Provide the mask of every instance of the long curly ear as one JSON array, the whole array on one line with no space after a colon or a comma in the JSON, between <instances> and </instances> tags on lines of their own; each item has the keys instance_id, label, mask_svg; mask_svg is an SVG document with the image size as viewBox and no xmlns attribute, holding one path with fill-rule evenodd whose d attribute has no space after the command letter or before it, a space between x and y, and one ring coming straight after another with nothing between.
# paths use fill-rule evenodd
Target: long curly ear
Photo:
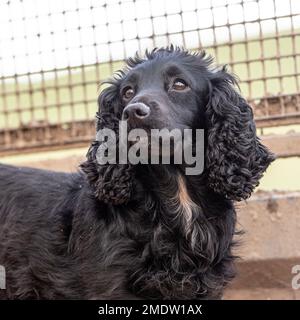
<instances>
[{"instance_id":1,"label":"long curly ear","mask_svg":"<svg viewBox=\"0 0 300 320\"><path fill-rule=\"evenodd\" d=\"M81 164L81 170L85 173L90 184L94 190L95 196L101 201L115 205L127 203L130 199L132 191L133 173L131 164L100 164L97 160L97 152L102 143L106 143L96 140L92 142L87 154L87 160ZM118 89L116 84L112 83L111 86L103 90L98 99L99 109L96 116L97 120L97 132L104 128L113 130L117 138L117 146L118 144L118 135L119 123L122 108L118 98Z\"/></svg>"},{"instance_id":2,"label":"long curly ear","mask_svg":"<svg viewBox=\"0 0 300 320\"><path fill-rule=\"evenodd\" d=\"M209 186L216 192L223 195L229 199L236 200L240 200L248 198L257 185L264 172L269 165L275 158L260 141L256 134L256 129L251 108L246 101L235 89L236 81L234 77L226 71L225 66L223 69L212 73L210 81L211 92L209 102L207 106L206 115L208 131L207 137L206 164Z\"/></svg>"}]
</instances>

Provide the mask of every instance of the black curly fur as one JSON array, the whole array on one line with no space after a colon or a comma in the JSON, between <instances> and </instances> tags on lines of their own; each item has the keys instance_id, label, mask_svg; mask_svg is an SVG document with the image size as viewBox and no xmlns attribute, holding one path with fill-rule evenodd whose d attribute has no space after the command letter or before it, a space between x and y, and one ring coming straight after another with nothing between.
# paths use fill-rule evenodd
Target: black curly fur
<instances>
[{"instance_id":1,"label":"black curly fur","mask_svg":"<svg viewBox=\"0 0 300 320\"><path fill-rule=\"evenodd\" d=\"M256 128L253 119L253 113L251 108L233 87L236 83L235 78L224 69L216 73L211 75L211 98L206 111L209 130L206 157L206 166L209 178L209 185L217 192L233 200L241 200L249 197L259 181L270 162L274 160L274 155L269 152L266 147L261 144L259 139L256 135Z\"/></svg>"},{"instance_id":2,"label":"black curly fur","mask_svg":"<svg viewBox=\"0 0 300 320\"><path fill-rule=\"evenodd\" d=\"M87 161L81 165L82 170L86 173L88 181L94 186L96 198L101 201L117 205L123 203L127 203L130 199L132 191L132 184L134 176L131 164L110 164L98 166L96 155L99 145L99 143L96 139L92 144L87 154ZM108 128L113 130L116 132L116 136L118 137L119 123L119 119L114 114L102 111L104 112L97 113L97 130Z\"/></svg>"},{"instance_id":3,"label":"black curly fur","mask_svg":"<svg viewBox=\"0 0 300 320\"><path fill-rule=\"evenodd\" d=\"M119 96L120 85L130 70L152 61L151 69L161 61L170 61L187 66L192 76L201 77L202 88L198 93L198 110L192 119L196 126L206 128L206 157L204 174L197 176L185 176L184 165L99 165L95 157L100 142L93 142L88 152L86 162L81 165L82 172L72 175L0 165L0 264L7 268L7 290L0 290L0 298L39 299L113 299L130 298L169 299L209 299L220 298L224 288L235 275L232 250L235 231L236 215L232 201L248 198L267 167L274 158L260 142L256 135L251 108L234 88L236 81L225 69L217 69L210 66L212 59L203 53L195 54L172 47L146 52L145 58L137 57L128 60L128 67L118 75L102 93L99 98L99 112L97 116L97 130L106 127L117 131L124 105Z\"/></svg>"}]
</instances>

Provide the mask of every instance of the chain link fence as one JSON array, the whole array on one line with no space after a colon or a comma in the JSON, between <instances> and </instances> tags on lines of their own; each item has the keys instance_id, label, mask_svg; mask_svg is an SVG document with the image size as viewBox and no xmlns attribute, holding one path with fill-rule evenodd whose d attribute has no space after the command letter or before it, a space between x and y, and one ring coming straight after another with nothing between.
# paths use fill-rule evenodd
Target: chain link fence
<instances>
[{"instance_id":1,"label":"chain link fence","mask_svg":"<svg viewBox=\"0 0 300 320\"><path fill-rule=\"evenodd\" d=\"M241 91L253 107L258 126L263 127L300 123L300 0L188 0L125 0L121 1L81 0L16 0L6 1L0 0L0 152L4 153L31 150L35 148L48 148L86 144L94 135L94 115L97 107L96 102L99 81L108 78L116 70L122 67L126 58L144 50L167 45L171 43L193 50L203 48L215 57L217 64L229 64L232 71L238 75L241 81Z\"/></svg>"}]
</instances>

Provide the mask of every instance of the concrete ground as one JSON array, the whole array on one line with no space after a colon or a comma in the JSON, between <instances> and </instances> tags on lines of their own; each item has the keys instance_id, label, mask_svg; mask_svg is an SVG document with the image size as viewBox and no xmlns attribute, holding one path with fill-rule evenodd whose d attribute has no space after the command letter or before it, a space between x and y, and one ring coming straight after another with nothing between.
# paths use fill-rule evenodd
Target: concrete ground
<instances>
[{"instance_id":1,"label":"concrete ground","mask_svg":"<svg viewBox=\"0 0 300 320\"><path fill-rule=\"evenodd\" d=\"M225 292L224 299L237 300L243 299L250 300L300 300L300 289L296 290L292 289L292 280L295 275L291 271L294 265L300 265L300 258L295 258L291 259L284 259L264 260L262 259L254 261L245 261L237 263L238 275Z\"/></svg>"}]
</instances>

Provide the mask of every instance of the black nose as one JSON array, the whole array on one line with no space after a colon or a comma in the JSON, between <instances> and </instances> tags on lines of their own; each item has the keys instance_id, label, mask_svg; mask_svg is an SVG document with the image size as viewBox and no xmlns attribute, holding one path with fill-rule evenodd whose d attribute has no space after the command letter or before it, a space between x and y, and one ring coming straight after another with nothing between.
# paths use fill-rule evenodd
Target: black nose
<instances>
[{"instance_id":1,"label":"black nose","mask_svg":"<svg viewBox=\"0 0 300 320\"><path fill-rule=\"evenodd\" d=\"M128 105L123 111L123 117L122 115L123 120L132 119L143 119L149 116L150 112L150 108L146 105L143 103L137 102L139 103L133 103Z\"/></svg>"}]
</instances>

